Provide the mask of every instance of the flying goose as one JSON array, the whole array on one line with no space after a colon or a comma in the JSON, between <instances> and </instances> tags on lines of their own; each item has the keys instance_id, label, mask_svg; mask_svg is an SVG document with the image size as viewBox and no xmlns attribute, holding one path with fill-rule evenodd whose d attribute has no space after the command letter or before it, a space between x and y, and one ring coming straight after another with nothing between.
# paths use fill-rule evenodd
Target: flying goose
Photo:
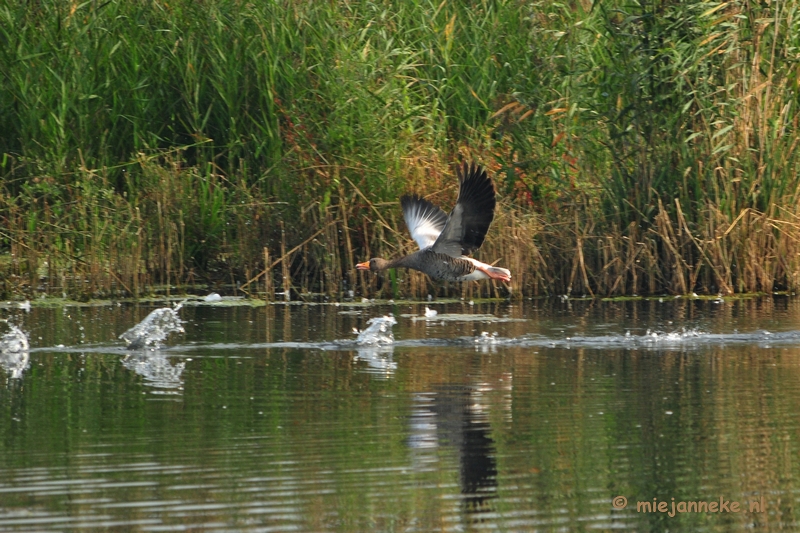
<instances>
[{"instance_id":1,"label":"flying goose","mask_svg":"<svg viewBox=\"0 0 800 533\"><path fill-rule=\"evenodd\" d=\"M511 275L509 270L489 265L467 256L481 246L492 220L496 203L494 187L485 170L477 165L464 163L463 168L457 168L460 185L457 203L448 217L441 209L422 197L415 195L404 195L400 200L404 218L412 238L421 248L416 252L390 260L374 258L356 265L359 270L379 271L397 267L405 267L423 272L434 280L455 281L465 281L487 279L510 281Z\"/></svg>"}]
</instances>

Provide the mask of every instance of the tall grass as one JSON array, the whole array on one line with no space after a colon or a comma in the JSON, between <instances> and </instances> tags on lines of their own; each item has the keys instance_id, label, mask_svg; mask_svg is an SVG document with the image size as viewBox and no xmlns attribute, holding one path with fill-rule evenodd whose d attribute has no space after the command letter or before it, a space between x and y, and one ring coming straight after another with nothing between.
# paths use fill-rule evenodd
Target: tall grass
<instances>
[{"instance_id":1,"label":"tall grass","mask_svg":"<svg viewBox=\"0 0 800 533\"><path fill-rule=\"evenodd\" d=\"M798 2L633 2L599 2L589 11L561 15L549 57L561 75L549 102L532 108L524 96L542 94L540 85L522 87L516 104L552 121L552 155L548 158L534 134L548 127L519 121L512 127L511 144L518 150L534 154L533 161L511 165L528 171L524 181L534 198L547 199L540 191L549 191L559 210L568 201L564 225L577 213L573 237L556 239L574 259L555 257L554 262L573 266L569 275L552 280L558 291L617 293L688 292L700 290L728 293L796 288L798 243L797 110L799 27L796 22ZM543 176L541 161L549 163L550 176ZM551 24L539 31L556 30Z\"/></svg>"},{"instance_id":2,"label":"tall grass","mask_svg":"<svg viewBox=\"0 0 800 533\"><path fill-rule=\"evenodd\" d=\"M453 162L478 159L493 171L502 201L481 257L513 269L512 295L767 291L798 287L797 58L796 0L771 4L625 1L556 3L484 0L470 3L384 0L330 3L210 1L53 2L18 3L0 0L0 176L0 251L5 251L3 294L47 292L82 297L143 294L158 286L222 283L274 298L276 292L377 296L444 294L506 297L510 289L493 285L443 286L412 272L393 279L352 271L357 260L411 250L395 199L405 191L420 191L449 209L456 196Z\"/></svg>"}]
</instances>

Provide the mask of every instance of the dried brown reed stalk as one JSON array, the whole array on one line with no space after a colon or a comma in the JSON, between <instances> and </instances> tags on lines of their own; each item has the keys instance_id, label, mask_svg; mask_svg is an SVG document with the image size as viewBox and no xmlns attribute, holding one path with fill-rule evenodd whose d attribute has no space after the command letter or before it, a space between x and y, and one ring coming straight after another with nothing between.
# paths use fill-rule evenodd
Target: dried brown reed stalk
<instances>
[{"instance_id":1,"label":"dried brown reed stalk","mask_svg":"<svg viewBox=\"0 0 800 533\"><path fill-rule=\"evenodd\" d=\"M368 257L396 255L412 251L416 246L406 234L398 202L374 203L339 169L339 180L327 205L321 211L319 201L300 211L299 222L282 221L281 212L249 191L248 201L225 208L233 229L220 238L218 256L228 263L242 262L220 271L230 281L244 280L243 293L273 299L276 285L286 294L323 295L337 300L353 290L357 297L426 299L428 295L469 299L488 297L517 298L546 294L601 295L708 292L767 292L779 288L796 289L800 280L800 219L797 206L774 207L766 213L748 207L729 214L710 201L705 203L697 222L691 222L679 200L671 211L659 200L653 224L646 231L634 223L622 228L599 223L589 205L568 204L552 221L500 195L495 220L478 257L511 269L513 276L509 286L490 283L436 284L418 272L398 272L395 287L390 276L356 272L352 265ZM22 206L2 198L11 260L0 264L3 274L0 288L7 294L31 294L40 291L77 298L144 295L161 285L186 287L201 276L186 250L193 246L191 208L183 201L196 192L197 170L168 161L143 161L139 167L145 180L141 197L127 202L110 194L108 204L95 197L75 196L74 212L44 209L34 225ZM443 206L456 191L446 188L432 193ZM102 177L94 171L85 175L102 183ZM73 216L97 222L80 225ZM100 213L112 214L105 220L99 220Z\"/></svg>"},{"instance_id":2,"label":"dried brown reed stalk","mask_svg":"<svg viewBox=\"0 0 800 533\"><path fill-rule=\"evenodd\" d=\"M664 251L661 255L665 260L670 275L666 279L667 287L673 287L678 294L687 294L691 285L690 279L692 274L692 269L685 259L681 250L682 246L679 240L680 233L673 225L668 213L659 198L658 205L659 209L655 219L656 225L655 232L660 242L664 246Z\"/></svg>"}]
</instances>

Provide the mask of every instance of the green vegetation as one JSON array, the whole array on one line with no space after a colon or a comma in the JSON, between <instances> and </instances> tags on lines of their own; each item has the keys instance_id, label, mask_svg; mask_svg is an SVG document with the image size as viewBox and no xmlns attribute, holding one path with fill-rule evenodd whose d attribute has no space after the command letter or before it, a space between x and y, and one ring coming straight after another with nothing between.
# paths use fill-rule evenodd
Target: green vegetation
<instances>
[{"instance_id":1,"label":"green vegetation","mask_svg":"<svg viewBox=\"0 0 800 533\"><path fill-rule=\"evenodd\" d=\"M478 159L494 172L501 198L496 220L480 256L513 270L513 295L559 294L596 295L793 290L800 286L798 123L799 2L636 2L624 0L568 3L504 1L248 2L241 1L17 2L0 0L0 241L1 295L47 293L82 298L145 294L157 285L182 286L208 282L242 284L249 295L282 290L385 297L459 293L465 296L504 296L508 290L492 284L441 287L412 272L393 280L353 271L355 261L410 250L396 199L403 192L416 190L449 209L455 197L454 162Z\"/></svg>"}]
</instances>

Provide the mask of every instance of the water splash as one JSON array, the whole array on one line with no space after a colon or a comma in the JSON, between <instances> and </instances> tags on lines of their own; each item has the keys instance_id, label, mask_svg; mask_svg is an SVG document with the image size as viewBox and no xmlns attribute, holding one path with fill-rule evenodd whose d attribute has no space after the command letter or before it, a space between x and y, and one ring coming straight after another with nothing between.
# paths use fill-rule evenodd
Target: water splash
<instances>
[{"instance_id":1,"label":"water splash","mask_svg":"<svg viewBox=\"0 0 800 533\"><path fill-rule=\"evenodd\" d=\"M144 377L146 383L154 387L162 389L181 389L183 384L181 376L185 368L185 363L182 362L172 365L167 357L159 352L138 352L127 355L122 361L123 366Z\"/></svg>"},{"instance_id":2,"label":"water splash","mask_svg":"<svg viewBox=\"0 0 800 533\"><path fill-rule=\"evenodd\" d=\"M359 333L356 342L358 345L365 346L389 345L394 343L394 339L391 327L397 324L396 319L392 316L386 316L373 318L368 321L368 327L363 331Z\"/></svg>"},{"instance_id":3,"label":"water splash","mask_svg":"<svg viewBox=\"0 0 800 533\"><path fill-rule=\"evenodd\" d=\"M413 321L424 320L440 323L445 322L475 322L494 323L517 322L526 322L529 320L509 317L499 317L489 314L455 313L439 313L426 307L426 312L424 316L413 314L400 314L399 316L405 318L409 318Z\"/></svg>"},{"instance_id":4,"label":"water splash","mask_svg":"<svg viewBox=\"0 0 800 533\"><path fill-rule=\"evenodd\" d=\"M663 344L680 343L693 340L708 334L699 330L682 328L681 330L668 332L647 329L645 335L640 338L641 342L646 343L659 343Z\"/></svg>"},{"instance_id":5,"label":"water splash","mask_svg":"<svg viewBox=\"0 0 800 533\"><path fill-rule=\"evenodd\" d=\"M184 333L183 322L179 317L177 313L183 304L179 304L174 308L162 308L154 310L142 321L119 336L119 338L128 342L127 348L131 350L139 350L147 348L153 350L158 349L169 334L175 332L180 333Z\"/></svg>"},{"instance_id":6,"label":"water splash","mask_svg":"<svg viewBox=\"0 0 800 533\"><path fill-rule=\"evenodd\" d=\"M474 343L477 349L484 353L494 352L498 343L498 336L497 332L490 333L483 331L480 336L474 339Z\"/></svg>"},{"instance_id":7,"label":"water splash","mask_svg":"<svg viewBox=\"0 0 800 533\"><path fill-rule=\"evenodd\" d=\"M490 333L485 331L483 331L480 336L474 339L474 343L477 345L493 345L497 344L498 340L498 336L497 332Z\"/></svg>"},{"instance_id":8,"label":"water splash","mask_svg":"<svg viewBox=\"0 0 800 533\"><path fill-rule=\"evenodd\" d=\"M391 377L397 369L397 363L393 361L393 346L366 346L357 348L356 359L367 363L368 367L368 372L376 376L387 378Z\"/></svg>"},{"instance_id":9,"label":"water splash","mask_svg":"<svg viewBox=\"0 0 800 533\"><path fill-rule=\"evenodd\" d=\"M27 335L15 325L9 324L9 331L0 338L0 366L9 373L10 378L20 378L29 365L29 343Z\"/></svg>"}]
</instances>

